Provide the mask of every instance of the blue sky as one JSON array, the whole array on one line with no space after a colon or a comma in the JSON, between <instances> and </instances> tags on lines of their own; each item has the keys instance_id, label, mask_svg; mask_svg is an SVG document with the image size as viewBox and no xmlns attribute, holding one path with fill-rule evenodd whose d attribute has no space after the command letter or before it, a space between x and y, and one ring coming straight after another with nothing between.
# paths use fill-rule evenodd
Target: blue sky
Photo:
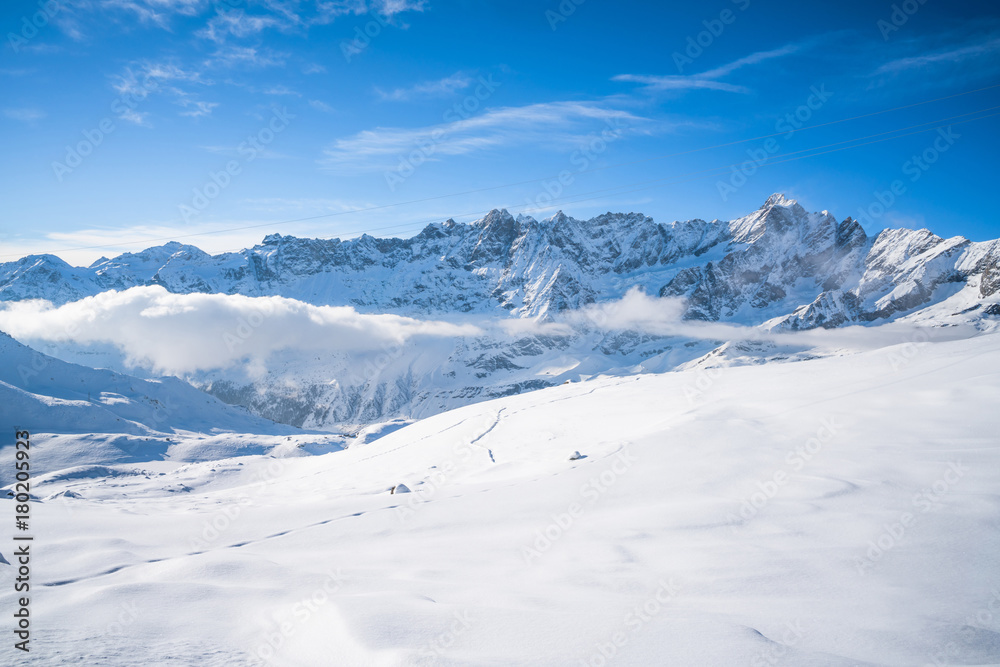
<instances>
[{"instance_id":1,"label":"blue sky","mask_svg":"<svg viewBox=\"0 0 1000 667\"><path fill-rule=\"evenodd\" d=\"M4 3L0 16L0 137L0 262L33 252L53 252L78 265L173 238L216 252L251 246L271 232L304 236L411 235L433 220L473 221L495 206L544 218L560 209L579 219L610 211L640 211L660 221L738 217L758 207L774 191L796 198L808 209L859 218L870 233L887 226L927 227L936 233L983 240L1000 236L995 197L1000 128L1000 81L1000 11L994 2L768 2L748 0L693 2L362 0L39 0Z\"/></svg>"}]
</instances>

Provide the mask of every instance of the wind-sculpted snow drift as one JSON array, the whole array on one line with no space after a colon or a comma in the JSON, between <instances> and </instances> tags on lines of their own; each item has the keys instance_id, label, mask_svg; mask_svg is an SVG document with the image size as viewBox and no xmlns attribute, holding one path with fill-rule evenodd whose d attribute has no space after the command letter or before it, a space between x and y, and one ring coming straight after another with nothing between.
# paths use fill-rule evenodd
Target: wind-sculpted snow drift
<instances>
[{"instance_id":1,"label":"wind-sculpted snow drift","mask_svg":"<svg viewBox=\"0 0 1000 667\"><path fill-rule=\"evenodd\" d=\"M223 399L275 420L301 426L362 425L399 417L422 417L471 402L604 374L663 371L694 363L810 356L816 340L760 338L765 333L819 330L890 322L958 324L989 330L1000 313L1000 247L997 242L974 243L960 237L944 240L927 231L887 230L872 238L850 217L840 222L827 212L808 213L795 202L775 194L755 213L729 222L695 220L662 224L640 214L605 214L584 222L559 214L542 221L496 209L474 224L434 223L411 239L302 239L274 234L252 249L216 256L175 243L74 268L51 256L34 256L0 266L0 327L25 342L52 342L59 357L141 374L175 373Z\"/></svg>"}]
</instances>

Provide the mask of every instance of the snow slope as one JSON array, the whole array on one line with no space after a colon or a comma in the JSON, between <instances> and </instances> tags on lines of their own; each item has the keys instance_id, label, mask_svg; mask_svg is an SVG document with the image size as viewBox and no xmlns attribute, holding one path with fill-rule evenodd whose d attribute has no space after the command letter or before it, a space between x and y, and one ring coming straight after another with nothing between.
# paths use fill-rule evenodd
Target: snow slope
<instances>
[{"instance_id":1,"label":"snow slope","mask_svg":"<svg viewBox=\"0 0 1000 667\"><path fill-rule=\"evenodd\" d=\"M45 443L51 455L35 462L36 472L46 472L74 465L91 465L173 458L180 460L206 460L243 453L262 453L287 443L339 446L340 438L308 433L249 414L245 409L234 407L196 389L176 378L141 379L108 370L95 369L65 362L29 348L0 331L0 432L11 436L17 428L31 431L37 443ZM0 447L0 483L13 480L13 447Z\"/></svg>"},{"instance_id":2,"label":"snow slope","mask_svg":"<svg viewBox=\"0 0 1000 667\"><path fill-rule=\"evenodd\" d=\"M804 361L589 380L467 406L400 428L373 442L314 458L253 457L207 462L114 465L95 478L55 474L39 481L37 494L51 498L34 506L33 650L26 664L371 665L847 665L1000 664L1000 531L1000 448L995 407L1000 401L1000 335L945 342L910 342L864 353ZM12 605L11 567L0 565L0 607ZM7 641L0 648L3 663L16 660ZM402 482L411 493L390 494Z\"/></svg>"}]
</instances>

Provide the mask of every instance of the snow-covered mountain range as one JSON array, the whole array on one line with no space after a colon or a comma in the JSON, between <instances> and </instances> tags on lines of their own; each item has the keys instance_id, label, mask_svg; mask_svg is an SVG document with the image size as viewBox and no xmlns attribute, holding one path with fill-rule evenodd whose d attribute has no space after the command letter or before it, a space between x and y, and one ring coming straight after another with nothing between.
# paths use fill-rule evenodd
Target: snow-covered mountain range
<instances>
[{"instance_id":1,"label":"snow-covered mountain range","mask_svg":"<svg viewBox=\"0 0 1000 667\"><path fill-rule=\"evenodd\" d=\"M683 296L689 299L688 317L706 320L763 321L772 315L785 315L783 323L799 328L878 320L915 309L969 285L986 298L1000 289L1000 244L996 241L975 243L961 237L943 239L925 230L885 230L871 239L851 217L839 223L829 212L808 213L796 202L775 193L755 212L731 221L657 223L642 214L605 214L583 222L560 213L541 221L496 209L471 225L449 221L429 225L413 238L305 239L271 234L257 247L213 257L195 247L174 242L76 268L51 255L31 256L0 265L0 300L44 299L60 304L109 290L121 290L140 285L161 285L172 292L286 296L314 304L351 305L364 312L443 313L502 310L523 317L545 316L593 302L620 297L635 285L652 294Z\"/></svg>"},{"instance_id":2,"label":"snow-covered mountain range","mask_svg":"<svg viewBox=\"0 0 1000 667\"><path fill-rule=\"evenodd\" d=\"M577 317L582 311L627 298L638 289L648 295L683 299L683 321L729 323L775 333L904 320L992 327L1000 311L1000 242L972 242L960 236L945 240L925 230L884 230L872 239L851 217L839 222L830 212L808 213L796 202L775 193L758 210L736 220L658 223L640 214L605 214L583 222L560 213L541 221L495 209L476 223L434 223L412 238L304 239L273 234L257 247L212 257L195 247L173 243L75 268L53 256L32 256L0 266L0 301L44 299L58 306L109 291L156 285L176 294L218 293L253 297L280 296L319 306L350 306L362 313L393 313L413 317L490 318L536 324L571 323L562 329L524 328L519 332L425 342L369 352L342 353L333 342L326 353L307 357L292 350L271 356L265 374L248 375L241 366L196 371L184 378L227 402L249 407L254 413L297 426L327 428L425 416L472 402L604 374L668 370L710 359L716 364L735 357L807 355L808 346L775 346L773 342L735 349L725 332L699 335L621 326L602 317ZM128 367L126 356L63 340L55 354L63 358L149 375L150 369Z\"/></svg>"}]
</instances>

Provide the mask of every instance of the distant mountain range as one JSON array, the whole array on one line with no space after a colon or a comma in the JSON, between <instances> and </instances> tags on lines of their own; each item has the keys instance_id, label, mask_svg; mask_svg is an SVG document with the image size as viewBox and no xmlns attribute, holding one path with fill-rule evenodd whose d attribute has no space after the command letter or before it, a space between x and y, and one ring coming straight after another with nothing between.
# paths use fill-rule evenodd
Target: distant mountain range
<instances>
[{"instance_id":1,"label":"distant mountain range","mask_svg":"<svg viewBox=\"0 0 1000 667\"><path fill-rule=\"evenodd\" d=\"M216 293L287 297L318 305L349 305L364 313L395 313L417 317L470 315L555 321L571 310L620 298L636 287L651 295L684 298L686 320L733 323L780 331L877 324L902 318L989 327L1000 312L1000 241L973 242L961 237L943 239L926 230L884 230L872 239L851 217L839 222L828 212L808 213L796 202L775 193L758 210L736 220L659 223L644 215L607 213L583 222L560 213L541 221L495 209L476 223L434 223L412 238L307 239L271 234L259 246L213 257L195 247L174 243L100 260L86 268L73 267L51 255L30 256L0 265L0 300L44 299L60 305L109 290L157 284L174 293ZM321 359L277 358L266 378L248 378L237 369L198 374L186 379L228 402L246 406L259 415L298 426L364 425L399 417L420 417L476 400L510 394L598 374L669 370L694 361L725 343L629 331L597 331L583 326L570 336L526 334L512 339L476 339L403 350L371 370L371 358L332 353Z\"/></svg>"}]
</instances>

